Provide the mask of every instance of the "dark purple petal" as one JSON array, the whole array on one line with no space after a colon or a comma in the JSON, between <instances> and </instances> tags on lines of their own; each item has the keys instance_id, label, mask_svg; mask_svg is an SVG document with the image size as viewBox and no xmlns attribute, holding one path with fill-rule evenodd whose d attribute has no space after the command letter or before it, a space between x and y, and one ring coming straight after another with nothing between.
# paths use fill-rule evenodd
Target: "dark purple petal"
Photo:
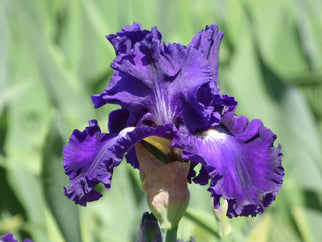
<instances>
[{"instance_id":1,"label":"dark purple petal","mask_svg":"<svg viewBox=\"0 0 322 242\"><path fill-rule=\"evenodd\" d=\"M89 126L82 132L76 129L71 136L68 146L65 146L63 151L64 157L64 166L66 174L69 176L71 186L65 189L65 195L76 203L85 206L87 202L98 200L102 195L94 189L97 184L101 183L105 185L107 191L110 187L114 167L118 166L127 152L137 143L149 136L159 136L165 138L172 139L176 133L172 124L167 124L154 128L145 125L137 128L126 128L117 134L102 134L96 120L91 120Z\"/></svg>"},{"instance_id":2,"label":"dark purple petal","mask_svg":"<svg viewBox=\"0 0 322 242\"><path fill-rule=\"evenodd\" d=\"M133 168L139 169L139 162L137 157L136 152L134 147L132 147L127 153L125 156L127 162L133 166Z\"/></svg>"},{"instance_id":3,"label":"dark purple petal","mask_svg":"<svg viewBox=\"0 0 322 242\"><path fill-rule=\"evenodd\" d=\"M128 111L129 110L123 109L113 110L109 115L108 124L108 126L110 133L118 133L122 130L127 127L134 127L137 122L138 117Z\"/></svg>"},{"instance_id":4,"label":"dark purple petal","mask_svg":"<svg viewBox=\"0 0 322 242\"><path fill-rule=\"evenodd\" d=\"M214 116L214 107L210 106L206 106L198 101L194 98L192 97L187 100L183 99L182 101L183 115L184 122L190 133L195 134L202 131L209 129L211 127L211 123L215 123L219 124L221 115Z\"/></svg>"},{"instance_id":5,"label":"dark purple petal","mask_svg":"<svg viewBox=\"0 0 322 242\"><path fill-rule=\"evenodd\" d=\"M217 88L218 75L219 55L219 51L220 43L223 37L224 33L225 32L218 31L218 27L215 23L210 26L206 26L205 30L200 30L197 34L192 40L189 46L193 47L201 51L209 62L213 76L214 79L216 83L215 85Z\"/></svg>"},{"instance_id":6,"label":"dark purple petal","mask_svg":"<svg viewBox=\"0 0 322 242\"><path fill-rule=\"evenodd\" d=\"M209 178L208 171L203 167L205 166L202 166L199 172L198 176L194 177L193 180L194 183L202 185L207 185L209 180Z\"/></svg>"},{"instance_id":7,"label":"dark purple petal","mask_svg":"<svg viewBox=\"0 0 322 242\"><path fill-rule=\"evenodd\" d=\"M159 39L154 37L154 35L148 35L141 41L136 43L131 50L126 53L117 56L111 66L115 69L114 74L110 81L109 88L102 94L92 96L92 100L96 108L107 103L118 104L133 113L138 114L148 112L152 114L154 121L157 125L163 124L168 121L175 122L175 118L181 117L182 109L181 105L182 99L189 99L190 95L196 98L198 90L203 86L213 85L212 73L208 62L204 57L202 53L195 48L190 48L177 44L162 45ZM213 87L209 88L213 91Z\"/></svg>"},{"instance_id":8,"label":"dark purple petal","mask_svg":"<svg viewBox=\"0 0 322 242\"><path fill-rule=\"evenodd\" d=\"M96 120L89 121L90 126L88 127L82 132L78 130L74 130L74 131L70 138L69 145L64 147L63 153L64 157L64 164L65 172L69 177L71 186L65 189L65 195L74 201L78 204L85 206L87 202L98 200L102 195L93 189L100 182L104 183L107 190L109 188L112 177L114 166L119 165L113 163L113 160L103 159L106 157L100 157L100 159L95 159L99 152L106 142L116 139L113 135L102 134ZM119 164L120 160L117 161Z\"/></svg>"},{"instance_id":9,"label":"dark purple petal","mask_svg":"<svg viewBox=\"0 0 322 242\"><path fill-rule=\"evenodd\" d=\"M115 35L116 34L111 34L105 37L111 42L115 50L117 56L119 54L124 54L131 50L135 44L136 43L143 40L148 34L152 35L154 37L153 38L161 40L161 35L157 30L156 28L153 28L151 32L147 30L142 30L142 29L141 25L134 22L133 25L128 26L124 26L121 30L121 32L119 32Z\"/></svg>"},{"instance_id":10,"label":"dark purple petal","mask_svg":"<svg viewBox=\"0 0 322 242\"><path fill-rule=\"evenodd\" d=\"M151 31L146 30L142 30L141 24L134 23L133 25L123 27L122 30L115 35L113 34L106 36L113 46L115 50L117 56L119 55L123 56L131 51L134 47L136 43L141 41L145 39L151 41L160 42L162 37L160 33L155 26ZM105 93L103 93L99 95L92 95L92 101L95 108L97 108L107 103L115 103L105 98ZM128 78L121 73L115 71L114 74L115 77L110 80L110 83L117 82L120 78L126 79ZM140 91L140 86L138 86L138 91ZM132 81L131 77L128 81ZM128 56L132 56L131 54Z\"/></svg>"},{"instance_id":11,"label":"dark purple petal","mask_svg":"<svg viewBox=\"0 0 322 242\"><path fill-rule=\"evenodd\" d=\"M0 242L18 242L18 241L14 239L13 234L9 233L6 234L1 237L0 238ZM33 242L31 239L27 238L22 241L24 242Z\"/></svg>"},{"instance_id":12,"label":"dark purple petal","mask_svg":"<svg viewBox=\"0 0 322 242\"><path fill-rule=\"evenodd\" d=\"M230 97L226 95L218 94L214 94L207 88L203 87L198 90L197 96L190 96L182 102L184 122L190 133L194 135L198 132L201 132L209 129L210 127L219 125L221 122L221 116L226 112L232 111L236 108L237 104L233 97Z\"/></svg>"},{"instance_id":13,"label":"dark purple petal","mask_svg":"<svg viewBox=\"0 0 322 242\"><path fill-rule=\"evenodd\" d=\"M4 235L0 238L0 241L3 242L18 242L18 241L14 239L13 234L9 233Z\"/></svg>"},{"instance_id":14,"label":"dark purple petal","mask_svg":"<svg viewBox=\"0 0 322 242\"><path fill-rule=\"evenodd\" d=\"M227 113L223 119L224 126L219 126L215 129L211 129L201 134L201 136L191 136L181 137L172 144L179 148L183 148L182 157L194 161L200 162L207 171L211 182L209 189L213 198L215 209L219 206L220 196L228 201L228 210L227 214L229 217L261 214L265 208L269 206L277 194L278 190L281 186L284 173L281 163L281 146L275 147L273 145L276 138L272 131L264 127L260 120L254 120L250 122L243 116L236 116L232 113Z\"/></svg>"},{"instance_id":15,"label":"dark purple petal","mask_svg":"<svg viewBox=\"0 0 322 242\"><path fill-rule=\"evenodd\" d=\"M190 184L191 182L192 181L197 184L204 185L208 184L209 180L209 178L207 170L202 166L201 167L200 171L199 169L199 173L198 176L195 170L194 170L195 168L199 163L195 161L191 160L190 161L190 168L189 173L187 179L187 180Z\"/></svg>"}]
</instances>

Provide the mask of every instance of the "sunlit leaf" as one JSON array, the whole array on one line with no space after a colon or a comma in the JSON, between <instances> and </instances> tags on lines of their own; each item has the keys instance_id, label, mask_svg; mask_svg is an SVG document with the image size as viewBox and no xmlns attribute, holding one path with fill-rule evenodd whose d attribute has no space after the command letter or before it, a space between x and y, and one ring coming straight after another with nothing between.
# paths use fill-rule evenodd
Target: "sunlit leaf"
<instances>
[{"instance_id":1,"label":"sunlit leaf","mask_svg":"<svg viewBox=\"0 0 322 242\"><path fill-rule=\"evenodd\" d=\"M256 226L250 233L248 236L248 240L251 242L263 242L268 241L269 235L271 231L270 232L270 227L272 220L270 216L266 214Z\"/></svg>"},{"instance_id":2,"label":"sunlit leaf","mask_svg":"<svg viewBox=\"0 0 322 242\"><path fill-rule=\"evenodd\" d=\"M53 122L49 131L45 144L43 155L43 167L42 176L44 193L46 198L46 201L49 206L60 229L66 241L81 241L79 221L78 208L75 204L64 196L64 191L63 186L68 184L68 178L64 172L62 160L62 152L63 142Z\"/></svg>"}]
</instances>

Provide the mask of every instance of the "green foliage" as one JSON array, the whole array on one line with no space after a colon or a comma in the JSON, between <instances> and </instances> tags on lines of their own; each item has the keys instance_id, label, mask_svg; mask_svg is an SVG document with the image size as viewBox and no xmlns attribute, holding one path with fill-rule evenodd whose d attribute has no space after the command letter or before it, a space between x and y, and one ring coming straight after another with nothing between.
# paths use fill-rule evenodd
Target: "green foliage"
<instances>
[{"instance_id":1,"label":"green foliage","mask_svg":"<svg viewBox=\"0 0 322 242\"><path fill-rule=\"evenodd\" d=\"M147 29L157 25L166 42L180 42L187 44L197 31L214 22L225 32L220 54L220 84L223 92L235 97L239 103L238 112L250 118L259 118L278 135L277 142L282 144L283 160L286 176L275 203L261 216L254 218L239 218L230 220L232 231L228 237L218 239L218 226L214 217L210 196L205 187L193 185L189 187L191 194L190 208L180 224L178 236L188 241L191 235L198 241L317 241L321 238L322 214L322 21L322 2L317 0L293 1L289 0L275 1L228 0L224 1L203 0L199 1L145 0L94 1L76 0L0 0L0 190L0 234L13 231L18 239L29 237L36 242L53 241L83 242L106 241L135 241L141 217L144 211L148 210L137 173L124 162L116 169L110 191L105 193L102 199L83 208L79 208L63 196L63 186L68 184L68 178L64 175L61 150L74 128L83 129L87 121L95 118L105 125L108 113L117 107L111 105L97 110L93 109L90 96L101 92L107 87L112 71L109 65L114 57L113 49L103 36L119 31L122 26L137 22Z\"/></svg>"}]
</instances>

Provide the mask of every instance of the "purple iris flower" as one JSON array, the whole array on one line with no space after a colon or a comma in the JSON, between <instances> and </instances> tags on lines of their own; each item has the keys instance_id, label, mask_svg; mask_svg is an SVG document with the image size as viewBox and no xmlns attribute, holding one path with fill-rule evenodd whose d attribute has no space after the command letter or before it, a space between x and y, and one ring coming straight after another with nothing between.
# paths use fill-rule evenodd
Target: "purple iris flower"
<instances>
[{"instance_id":1,"label":"purple iris flower","mask_svg":"<svg viewBox=\"0 0 322 242\"><path fill-rule=\"evenodd\" d=\"M237 103L233 98L219 92L218 79L219 46L223 35L215 23L198 32L187 47L178 43L164 44L161 40L161 35L155 26L151 31L142 30L141 25L135 24L123 27L119 33L106 36L115 48L116 57L110 66L115 70L108 87L102 94L92 96L93 105L98 108L107 103L120 105L121 108L110 113L108 123L109 133L102 133L96 120L91 120L84 131L74 130L68 145L64 147L64 167L72 186L65 188L65 195L76 203L85 206L87 202L98 200L102 195L94 189L97 184L103 183L107 191L110 187L114 168L119 165L124 157L135 168L140 169L134 146L148 137L155 136L170 140L172 148L181 151L179 159L183 162L190 162L190 171L187 180L203 185L210 184L208 189L213 199L214 208L218 208L221 198L228 200L227 217L247 216L259 214L274 201L283 180L284 170L281 164L281 146L274 147L276 135L258 120L249 121L246 117L235 115ZM201 169L196 169L197 164L201 164Z\"/></svg>"},{"instance_id":2,"label":"purple iris flower","mask_svg":"<svg viewBox=\"0 0 322 242\"><path fill-rule=\"evenodd\" d=\"M18 242L18 241L14 239L13 235L14 234L8 233L6 234L1 237L0 238L0 242ZM33 242L33 241L27 238L28 239L24 239L23 242Z\"/></svg>"},{"instance_id":3,"label":"purple iris flower","mask_svg":"<svg viewBox=\"0 0 322 242\"><path fill-rule=\"evenodd\" d=\"M16 242L18 241L14 239L13 234L9 233L4 235L0 238L0 242Z\"/></svg>"}]
</instances>

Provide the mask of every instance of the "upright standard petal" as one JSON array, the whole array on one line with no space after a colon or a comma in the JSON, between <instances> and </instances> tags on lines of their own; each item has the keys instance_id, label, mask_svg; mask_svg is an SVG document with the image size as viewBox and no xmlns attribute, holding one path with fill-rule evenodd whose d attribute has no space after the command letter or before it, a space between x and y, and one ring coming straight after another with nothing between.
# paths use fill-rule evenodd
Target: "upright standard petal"
<instances>
[{"instance_id":1,"label":"upright standard petal","mask_svg":"<svg viewBox=\"0 0 322 242\"><path fill-rule=\"evenodd\" d=\"M172 139L176 133L172 124L167 124L154 128L145 125L137 128L131 127L124 128L120 133L110 134L102 134L96 120L91 120L89 126L82 132L76 129L71 136L68 146L65 146L63 151L64 157L64 166L66 174L69 176L71 186L65 189L65 195L76 203L85 206L87 202L98 200L102 195L94 189L97 184L101 183L105 185L106 191L110 188L114 167L118 166L125 154L133 148L135 144L149 136L158 136Z\"/></svg>"},{"instance_id":2,"label":"upright standard petal","mask_svg":"<svg viewBox=\"0 0 322 242\"><path fill-rule=\"evenodd\" d=\"M215 86L217 92L218 90L217 85L218 77L219 55L219 49L221 41L223 37L224 33L218 30L218 26L215 24L210 25L212 26L206 26L205 30L200 30L197 34L192 40L189 45L190 46L196 48L202 52L207 60L209 61L215 82Z\"/></svg>"},{"instance_id":3,"label":"upright standard petal","mask_svg":"<svg viewBox=\"0 0 322 242\"><path fill-rule=\"evenodd\" d=\"M101 104L108 103L118 104L134 113L138 114L144 112L148 112L152 114L153 121L158 125L163 124L168 121L175 122L175 118L180 117L182 112L181 99L191 96L195 96L201 86L206 85L213 82L210 68L207 61L200 52L193 48L188 48L179 44L170 44L167 46L152 39L152 41L143 41L136 44L134 48L129 54L117 56L111 66L116 70L110 82L109 87L104 93L92 97L95 107L99 107Z\"/></svg>"},{"instance_id":4,"label":"upright standard petal","mask_svg":"<svg viewBox=\"0 0 322 242\"><path fill-rule=\"evenodd\" d=\"M135 23L133 25L124 27L121 32L108 36L116 51L117 55L111 66L115 70L108 87L102 94L91 96L95 109L107 103L119 104L122 108L127 109L132 113L143 116L149 115L149 120L156 125L163 124L168 121L173 123L184 132L190 132L194 134L208 129L220 123L221 113L223 108L233 109L237 103L230 97L218 93L217 80L219 47L223 32L218 31L217 25L213 24L197 34L188 46L177 44L167 44L161 43L161 35L155 26L151 31L142 30L141 26Z\"/></svg>"},{"instance_id":5,"label":"upright standard petal","mask_svg":"<svg viewBox=\"0 0 322 242\"><path fill-rule=\"evenodd\" d=\"M262 122L258 120L254 120L250 122L243 116L236 116L232 113L227 113L224 117L223 124L200 134L200 136L192 136L182 137L174 141L174 145L179 148L183 148L182 157L188 159L199 162L207 170L209 179L211 181L209 189L213 198L214 207L218 208L221 197L228 201L228 209L227 214L229 217L254 215L263 213L264 208L268 207L275 198L280 187L281 187L284 171L281 165L281 146L275 147L273 144L276 137L271 131L263 126Z\"/></svg>"},{"instance_id":6,"label":"upright standard petal","mask_svg":"<svg viewBox=\"0 0 322 242\"><path fill-rule=\"evenodd\" d=\"M157 125L163 124L168 121L175 123L184 122L177 119L183 119L183 105L188 102L188 105L195 105L198 109L198 97L201 89L208 90L213 94L214 90L218 91L209 62L199 47L195 46L188 47L180 44L167 44L161 43L161 36L155 27L149 33L142 31L139 25L128 26L128 27L115 35L111 35L109 38L116 49L117 55L111 66L115 70L108 87L102 94L92 96L92 100L96 108L108 103L117 104L135 114L150 113L150 120ZM123 48L127 51L119 51L121 43L129 43ZM207 114L200 114L206 118L212 118ZM211 94L207 95L212 99Z\"/></svg>"},{"instance_id":7,"label":"upright standard petal","mask_svg":"<svg viewBox=\"0 0 322 242\"><path fill-rule=\"evenodd\" d=\"M156 39L161 39L161 35L157 30L156 28L153 28L151 32L147 30L142 30L142 29L141 25L134 22L133 25L128 26L124 26L121 30L121 31L116 34L111 34L106 36L106 37L110 42L113 46L117 55L120 54L124 54L131 50L135 44L136 43L144 39L147 35L151 35Z\"/></svg>"}]
</instances>

